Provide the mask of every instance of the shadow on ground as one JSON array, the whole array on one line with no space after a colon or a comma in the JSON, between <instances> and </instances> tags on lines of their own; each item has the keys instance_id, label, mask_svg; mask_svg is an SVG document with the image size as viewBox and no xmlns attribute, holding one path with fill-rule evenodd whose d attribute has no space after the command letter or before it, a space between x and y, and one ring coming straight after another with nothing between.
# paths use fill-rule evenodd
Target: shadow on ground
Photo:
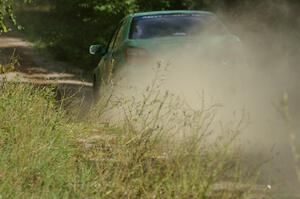
<instances>
[{"instance_id":1,"label":"shadow on ground","mask_svg":"<svg viewBox=\"0 0 300 199\"><path fill-rule=\"evenodd\" d=\"M87 113L92 102L92 85L88 80L87 76L84 71L66 63L54 60L49 54L42 53L33 46L33 44L23 39L23 35L15 32L14 32L0 36L0 63L4 68L8 65L12 65L15 67L3 74L0 74L0 81L7 81L32 84L39 86L48 86L53 88L56 94L57 101L64 99L69 106L81 107L79 117Z\"/></svg>"}]
</instances>

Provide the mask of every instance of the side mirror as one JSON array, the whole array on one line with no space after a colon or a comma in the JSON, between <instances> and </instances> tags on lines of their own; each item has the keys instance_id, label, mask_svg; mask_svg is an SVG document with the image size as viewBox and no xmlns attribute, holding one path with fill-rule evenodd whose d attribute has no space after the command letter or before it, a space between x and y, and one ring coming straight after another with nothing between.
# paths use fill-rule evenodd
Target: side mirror
<instances>
[{"instance_id":1,"label":"side mirror","mask_svg":"<svg viewBox=\"0 0 300 199\"><path fill-rule=\"evenodd\" d=\"M91 45L89 48L89 52L91 55L95 55L97 54L101 55L105 54L106 50L106 48L102 45Z\"/></svg>"}]
</instances>

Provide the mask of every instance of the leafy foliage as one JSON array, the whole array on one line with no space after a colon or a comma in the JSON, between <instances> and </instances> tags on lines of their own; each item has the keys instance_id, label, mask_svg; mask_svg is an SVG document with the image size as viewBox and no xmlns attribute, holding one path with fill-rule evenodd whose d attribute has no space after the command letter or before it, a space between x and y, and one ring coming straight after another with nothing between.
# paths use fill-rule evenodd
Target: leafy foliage
<instances>
[{"instance_id":1,"label":"leafy foliage","mask_svg":"<svg viewBox=\"0 0 300 199\"><path fill-rule=\"evenodd\" d=\"M8 22L12 23L15 27L17 24L16 18L14 12L15 1L13 0L0 0L0 33L5 33L9 31ZM30 3L33 1L31 0L21 0L21 2L26 3ZM18 29L20 29L20 26L18 26ZM8 18L8 20L5 19Z\"/></svg>"},{"instance_id":2,"label":"leafy foliage","mask_svg":"<svg viewBox=\"0 0 300 199\"><path fill-rule=\"evenodd\" d=\"M16 21L13 13L12 4L12 0L1 0L0 3L0 32L8 32L8 30L7 26L4 21L4 19L7 15L11 21L15 24L16 24Z\"/></svg>"}]
</instances>

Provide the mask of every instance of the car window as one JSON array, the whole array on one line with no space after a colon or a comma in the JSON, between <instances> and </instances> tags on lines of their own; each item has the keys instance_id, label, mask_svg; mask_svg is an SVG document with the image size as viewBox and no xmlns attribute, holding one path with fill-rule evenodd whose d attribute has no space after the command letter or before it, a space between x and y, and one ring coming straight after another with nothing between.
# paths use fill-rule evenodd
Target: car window
<instances>
[{"instance_id":1,"label":"car window","mask_svg":"<svg viewBox=\"0 0 300 199\"><path fill-rule=\"evenodd\" d=\"M146 39L159 37L182 36L199 36L205 34L210 34L219 35L226 34L227 32L224 26L218 19L216 16L208 14L194 14L171 14L153 15L134 17L131 27L130 36L131 39Z\"/></svg>"}]
</instances>

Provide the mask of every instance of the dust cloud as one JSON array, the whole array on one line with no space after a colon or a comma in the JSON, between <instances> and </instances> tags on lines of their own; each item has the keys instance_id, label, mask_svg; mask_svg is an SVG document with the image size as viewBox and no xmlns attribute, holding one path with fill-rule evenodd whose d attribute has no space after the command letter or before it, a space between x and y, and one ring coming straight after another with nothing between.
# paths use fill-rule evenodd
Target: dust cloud
<instances>
[{"instance_id":1,"label":"dust cloud","mask_svg":"<svg viewBox=\"0 0 300 199\"><path fill-rule=\"evenodd\" d=\"M297 137L299 133L300 126L299 122L300 116L299 102L300 96L299 88L300 74L299 38L300 21L295 20L293 24L287 24L287 19L292 18L292 5L275 3L271 4L263 4L260 10L255 13L248 10L240 10L238 17L229 15L223 10L216 12L234 34L240 38L240 43L236 37L230 36L231 44L224 44L215 45L210 42L211 37L204 37L197 41L187 42L178 46L173 47L171 51L157 50L152 64L142 65L132 65L121 68L117 73L115 79L115 95L131 98L141 96L141 92L151 85L159 72L159 89L167 90L185 100L188 105L196 109L201 105L203 100L207 106L218 105L218 109L215 120L225 124L236 121L242 118L245 125L237 141L241 144L246 154L252 157L254 161L261 162L268 160L262 167L263 183L272 185L277 190L291 195L300 189L297 173L300 168L299 162L297 162L297 151L293 151L293 145L299 145L300 141ZM263 9L266 16L277 13L280 25L274 24L274 19L264 18L257 13L263 13ZM266 7L271 9L265 11Z\"/></svg>"}]
</instances>

